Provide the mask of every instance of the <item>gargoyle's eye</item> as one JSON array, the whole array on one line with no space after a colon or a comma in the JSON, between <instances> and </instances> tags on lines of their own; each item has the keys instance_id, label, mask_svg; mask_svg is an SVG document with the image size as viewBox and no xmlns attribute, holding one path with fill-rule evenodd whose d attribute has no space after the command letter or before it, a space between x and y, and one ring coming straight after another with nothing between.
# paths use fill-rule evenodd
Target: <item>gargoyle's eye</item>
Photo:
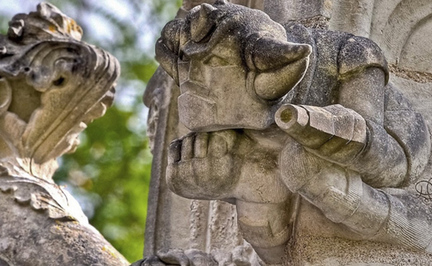
<instances>
[{"instance_id":1,"label":"gargoyle's eye","mask_svg":"<svg viewBox=\"0 0 432 266\"><path fill-rule=\"evenodd\" d=\"M220 66L226 66L231 64L226 60L220 57L216 56L213 56L211 57L205 61L205 64L211 66L215 67Z\"/></svg>"}]
</instances>

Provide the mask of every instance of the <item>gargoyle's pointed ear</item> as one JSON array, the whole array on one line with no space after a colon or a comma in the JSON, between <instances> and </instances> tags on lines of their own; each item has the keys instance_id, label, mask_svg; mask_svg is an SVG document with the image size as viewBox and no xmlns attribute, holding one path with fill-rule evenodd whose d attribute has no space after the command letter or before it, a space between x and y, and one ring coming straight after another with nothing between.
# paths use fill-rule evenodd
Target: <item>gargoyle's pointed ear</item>
<instances>
[{"instance_id":1,"label":"gargoyle's pointed ear","mask_svg":"<svg viewBox=\"0 0 432 266\"><path fill-rule=\"evenodd\" d=\"M278 68L296 61L307 57L311 54L312 48L309 44L300 44L288 42L284 42L271 38L267 38L265 37L260 39L255 43L252 52L252 57L253 63L256 69L260 71L266 71Z\"/></svg>"},{"instance_id":2,"label":"gargoyle's pointed ear","mask_svg":"<svg viewBox=\"0 0 432 266\"><path fill-rule=\"evenodd\" d=\"M178 85L178 72L177 65L178 59L177 55L172 52L164 42L162 38L161 38L157 41L155 49L156 59L160 64L160 65L176 82Z\"/></svg>"},{"instance_id":3,"label":"gargoyle's pointed ear","mask_svg":"<svg viewBox=\"0 0 432 266\"><path fill-rule=\"evenodd\" d=\"M249 48L248 63L249 68L258 72L254 84L257 95L262 98L268 100L275 100L285 95L300 82L304 75L308 66L309 60L309 56L312 51L312 47L307 44L300 44L281 41L271 38L264 37L255 42L252 49Z\"/></svg>"},{"instance_id":4,"label":"gargoyle's pointed ear","mask_svg":"<svg viewBox=\"0 0 432 266\"><path fill-rule=\"evenodd\" d=\"M157 41L155 49L156 59L160 64L165 71L178 83L178 75L177 64L179 52L180 40L180 31L183 24L183 20L176 19L167 23L167 25L163 28L161 36Z\"/></svg>"},{"instance_id":5,"label":"gargoyle's pointed ear","mask_svg":"<svg viewBox=\"0 0 432 266\"><path fill-rule=\"evenodd\" d=\"M198 42L205 38L208 34L215 24L217 22L209 20L209 16L212 11L216 10L216 8L208 4L205 3L200 6L200 10L194 15L198 16L191 19L190 33L191 31L191 38L194 42Z\"/></svg>"}]
</instances>

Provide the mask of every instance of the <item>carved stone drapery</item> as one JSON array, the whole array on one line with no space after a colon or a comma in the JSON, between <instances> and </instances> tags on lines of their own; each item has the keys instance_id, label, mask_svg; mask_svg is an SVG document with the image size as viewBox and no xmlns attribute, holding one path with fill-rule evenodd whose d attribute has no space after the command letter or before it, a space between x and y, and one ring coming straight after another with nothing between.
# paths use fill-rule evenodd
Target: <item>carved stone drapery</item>
<instances>
[{"instance_id":1,"label":"carved stone drapery","mask_svg":"<svg viewBox=\"0 0 432 266\"><path fill-rule=\"evenodd\" d=\"M68 152L73 152L78 143L78 134L85 129L87 124L104 114L106 109L112 104L114 90L113 85L119 74L119 63L113 56L98 48L80 41L82 33L81 27L55 7L47 3L40 3L36 11L29 14L18 14L10 21L7 35L0 35L0 212L0 265L128 265L127 261L89 224L79 205L68 192L54 183L52 176L57 167L56 158Z\"/></svg>"}]
</instances>

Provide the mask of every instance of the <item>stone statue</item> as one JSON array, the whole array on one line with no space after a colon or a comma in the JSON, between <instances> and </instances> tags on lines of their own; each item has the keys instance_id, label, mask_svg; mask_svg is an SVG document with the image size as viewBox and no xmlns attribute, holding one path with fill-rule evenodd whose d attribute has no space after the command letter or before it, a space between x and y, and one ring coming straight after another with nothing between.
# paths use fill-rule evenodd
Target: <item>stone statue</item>
<instances>
[{"instance_id":1,"label":"stone statue","mask_svg":"<svg viewBox=\"0 0 432 266\"><path fill-rule=\"evenodd\" d=\"M47 3L40 3L36 11L29 14L18 14L10 21L7 35L0 35L0 247L0 265L128 265L128 263L89 223L78 204L67 191L53 182L52 176L57 167L56 158L68 152L73 152L78 143L78 135L93 120L103 115L112 102L114 94L113 84L119 75L119 63L113 56L98 48L80 41L82 34L81 28L72 20L55 7Z\"/></svg>"},{"instance_id":2,"label":"stone statue","mask_svg":"<svg viewBox=\"0 0 432 266\"><path fill-rule=\"evenodd\" d=\"M342 32L311 29L294 22L282 25L271 20L265 13L219 0L212 5L203 4L192 9L184 19L175 19L166 25L156 46L156 56L161 65L179 86L178 109L180 122L192 132L172 142L168 157L167 180L169 188L178 195L192 199L221 200L234 204L241 233L267 265L279 265L283 263L303 266L301 239L311 239L310 246L317 245L331 246L336 240L338 247L345 245L368 246L380 254L380 259L364 256L336 255L342 266L351 263L397 263L402 260L391 255L396 252L406 259L414 259L420 264L431 260L432 220L429 202L420 197L413 188L428 165L430 154L430 134L425 121L404 96L390 83L387 63L379 47L369 39Z\"/></svg>"}]
</instances>

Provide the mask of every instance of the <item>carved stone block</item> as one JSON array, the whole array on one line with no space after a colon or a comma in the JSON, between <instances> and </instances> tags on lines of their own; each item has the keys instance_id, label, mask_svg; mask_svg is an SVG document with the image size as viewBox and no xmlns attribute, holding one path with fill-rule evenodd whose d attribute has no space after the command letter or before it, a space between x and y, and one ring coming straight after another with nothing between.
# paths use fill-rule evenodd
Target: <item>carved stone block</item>
<instances>
[{"instance_id":1,"label":"carved stone block","mask_svg":"<svg viewBox=\"0 0 432 266\"><path fill-rule=\"evenodd\" d=\"M431 205L416 192L417 182L430 171L430 135L427 123L430 116L415 96L408 100L410 81L400 91L390 80L391 75L384 55L390 55L390 62L400 68L408 66L397 63L401 49L385 46L383 52L376 43L366 37L374 36L376 29L387 27L382 23L371 29L372 21L382 22L373 10L382 6L378 3L332 1L333 9L326 5L307 8L301 1L294 1L299 9L312 10L329 17L328 26L365 36L361 37L349 33L304 27L302 16L294 19L293 14L272 15L270 11L280 12L274 8L266 9L271 3L264 1L264 11L284 25L274 22L265 13L219 0L212 5L203 4L191 10L185 17L168 23L156 45L156 58L178 86L178 119L188 130L176 131L178 138L170 144L167 169L162 177L173 192L186 198L204 200L223 200L236 206L237 221L241 234L265 263L272 265L365 265L377 263L396 265L403 261L424 265L431 260L432 216L429 211ZM163 253L160 260L180 264L179 257L195 265L190 253L177 250L176 253ZM344 22L342 13L353 12L350 22ZM374 39L380 43L381 38L396 31L388 31ZM207 257L207 263L222 263L213 257ZM360 16L356 10L366 10L366 16ZM271 5L286 4L282 1L276 1ZM306 19L308 12L300 11ZM402 2L395 10L404 7ZM394 79L399 86L402 80ZM419 70L428 71L420 65Z\"/></svg>"}]
</instances>

